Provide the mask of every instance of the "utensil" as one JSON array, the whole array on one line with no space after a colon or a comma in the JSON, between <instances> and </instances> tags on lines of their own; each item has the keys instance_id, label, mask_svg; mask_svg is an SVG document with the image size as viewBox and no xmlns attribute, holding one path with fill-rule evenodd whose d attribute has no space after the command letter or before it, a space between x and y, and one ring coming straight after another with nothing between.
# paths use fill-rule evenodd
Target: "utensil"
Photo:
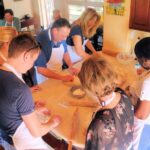
<instances>
[{"instance_id":1,"label":"utensil","mask_svg":"<svg viewBox=\"0 0 150 150\"><path fill-rule=\"evenodd\" d=\"M66 106L71 106L84 107L92 107L96 108L99 107L99 103L94 102L82 101L83 102L79 101L67 101L69 102L65 102L61 103L61 105Z\"/></svg>"},{"instance_id":2,"label":"utensil","mask_svg":"<svg viewBox=\"0 0 150 150\"><path fill-rule=\"evenodd\" d=\"M72 140L75 138L76 134L79 124L79 112L78 107L77 107L74 112L73 115L72 119L71 130L69 139L68 150L72 150Z\"/></svg>"}]
</instances>

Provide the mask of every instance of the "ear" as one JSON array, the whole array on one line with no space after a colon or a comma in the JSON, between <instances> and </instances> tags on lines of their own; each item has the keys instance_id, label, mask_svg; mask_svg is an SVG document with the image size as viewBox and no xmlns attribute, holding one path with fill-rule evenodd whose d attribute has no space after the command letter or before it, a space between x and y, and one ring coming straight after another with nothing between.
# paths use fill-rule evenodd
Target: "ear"
<instances>
[{"instance_id":1,"label":"ear","mask_svg":"<svg viewBox=\"0 0 150 150\"><path fill-rule=\"evenodd\" d=\"M23 54L24 60L25 62L29 60L31 58L31 54L29 53L24 52Z\"/></svg>"},{"instance_id":2,"label":"ear","mask_svg":"<svg viewBox=\"0 0 150 150\"><path fill-rule=\"evenodd\" d=\"M53 32L55 36L56 34L57 36L58 30L57 28L53 28Z\"/></svg>"}]
</instances>

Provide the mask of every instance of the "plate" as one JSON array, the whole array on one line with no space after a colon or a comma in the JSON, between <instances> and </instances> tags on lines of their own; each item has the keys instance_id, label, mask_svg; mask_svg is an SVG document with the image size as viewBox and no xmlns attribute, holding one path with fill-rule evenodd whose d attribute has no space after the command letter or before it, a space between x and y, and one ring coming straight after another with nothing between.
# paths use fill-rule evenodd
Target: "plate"
<instances>
[{"instance_id":1,"label":"plate","mask_svg":"<svg viewBox=\"0 0 150 150\"><path fill-rule=\"evenodd\" d=\"M86 94L83 88L81 87L83 86L75 86L71 87L70 91L72 96L76 98L80 98L79 99L84 97Z\"/></svg>"},{"instance_id":2,"label":"plate","mask_svg":"<svg viewBox=\"0 0 150 150\"><path fill-rule=\"evenodd\" d=\"M131 62L132 61L134 61L134 56L129 54L123 53L119 53L116 57L119 62L123 64L127 64Z\"/></svg>"}]
</instances>

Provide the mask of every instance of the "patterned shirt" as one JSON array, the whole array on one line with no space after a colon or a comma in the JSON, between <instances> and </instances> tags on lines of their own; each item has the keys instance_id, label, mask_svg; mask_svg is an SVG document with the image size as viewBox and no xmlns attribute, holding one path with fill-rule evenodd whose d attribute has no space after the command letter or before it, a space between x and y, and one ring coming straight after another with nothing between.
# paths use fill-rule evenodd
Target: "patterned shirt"
<instances>
[{"instance_id":1,"label":"patterned shirt","mask_svg":"<svg viewBox=\"0 0 150 150\"><path fill-rule=\"evenodd\" d=\"M123 92L119 91L121 94L121 98L119 102L113 109L101 110L97 112L95 116L90 125L87 133L85 150L126 150L131 148L132 146L133 133L133 129L134 113L133 108L129 99Z\"/></svg>"}]
</instances>

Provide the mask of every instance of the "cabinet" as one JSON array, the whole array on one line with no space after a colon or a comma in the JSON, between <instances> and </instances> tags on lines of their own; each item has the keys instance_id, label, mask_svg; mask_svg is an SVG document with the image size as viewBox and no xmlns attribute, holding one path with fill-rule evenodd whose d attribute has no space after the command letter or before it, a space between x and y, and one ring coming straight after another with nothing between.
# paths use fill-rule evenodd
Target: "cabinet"
<instances>
[{"instance_id":1,"label":"cabinet","mask_svg":"<svg viewBox=\"0 0 150 150\"><path fill-rule=\"evenodd\" d=\"M133 29L141 30L146 31L150 31L150 0L131 0L131 5L130 16L130 20L129 27Z\"/></svg>"}]
</instances>

